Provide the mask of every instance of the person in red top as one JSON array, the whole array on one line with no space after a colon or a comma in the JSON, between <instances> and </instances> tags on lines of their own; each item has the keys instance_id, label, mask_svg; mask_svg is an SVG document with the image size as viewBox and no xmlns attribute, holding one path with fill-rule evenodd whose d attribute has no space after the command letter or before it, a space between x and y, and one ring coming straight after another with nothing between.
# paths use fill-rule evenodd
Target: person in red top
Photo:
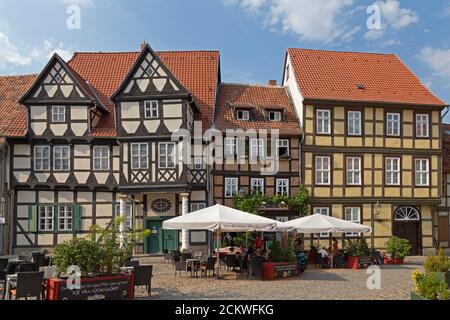
<instances>
[{"instance_id":1,"label":"person in red top","mask_svg":"<svg viewBox=\"0 0 450 320\"><path fill-rule=\"evenodd\" d=\"M262 249L264 242L260 237L258 234L255 239L254 244L255 249Z\"/></svg>"}]
</instances>

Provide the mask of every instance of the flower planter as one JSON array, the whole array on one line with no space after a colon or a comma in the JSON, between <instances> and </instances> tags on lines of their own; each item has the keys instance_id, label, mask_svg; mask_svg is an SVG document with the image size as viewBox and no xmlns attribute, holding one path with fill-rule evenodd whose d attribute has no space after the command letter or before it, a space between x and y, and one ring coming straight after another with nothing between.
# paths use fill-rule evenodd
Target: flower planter
<instances>
[{"instance_id":1,"label":"flower planter","mask_svg":"<svg viewBox=\"0 0 450 320\"><path fill-rule=\"evenodd\" d=\"M427 299L426 298L422 296L417 293L413 292L411 292L410 295L410 300L429 300Z\"/></svg>"},{"instance_id":2,"label":"flower planter","mask_svg":"<svg viewBox=\"0 0 450 320\"><path fill-rule=\"evenodd\" d=\"M396 265L400 265L404 264L404 259L402 258L395 258L392 260L387 257L384 257L384 264Z\"/></svg>"},{"instance_id":3,"label":"flower planter","mask_svg":"<svg viewBox=\"0 0 450 320\"><path fill-rule=\"evenodd\" d=\"M446 282L449 287L450 285L450 271L446 271L448 272L435 272L435 275L437 279L443 282Z\"/></svg>"},{"instance_id":4,"label":"flower planter","mask_svg":"<svg viewBox=\"0 0 450 320\"><path fill-rule=\"evenodd\" d=\"M359 257L357 256L348 256L347 259L347 264L348 268L356 270L360 269L359 268Z\"/></svg>"},{"instance_id":5,"label":"flower planter","mask_svg":"<svg viewBox=\"0 0 450 320\"><path fill-rule=\"evenodd\" d=\"M81 289L72 289L72 290L67 287L67 280L61 279L49 279L47 283L47 300L132 300L134 296L134 279L133 275L118 275L116 276L110 276L86 278L81 278Z\"/></svg>"},{"instance_id":6,"label":"flower planter","mask_svg":"<svg viewBox=\"0 0 450 320\"><path fill-rule=\"evenodd\" d=\"M277 263L263 262L263 280L272 280L289 278L298 276L298 270L296 262L282 263Z\"/></svg>"}]
</instances>

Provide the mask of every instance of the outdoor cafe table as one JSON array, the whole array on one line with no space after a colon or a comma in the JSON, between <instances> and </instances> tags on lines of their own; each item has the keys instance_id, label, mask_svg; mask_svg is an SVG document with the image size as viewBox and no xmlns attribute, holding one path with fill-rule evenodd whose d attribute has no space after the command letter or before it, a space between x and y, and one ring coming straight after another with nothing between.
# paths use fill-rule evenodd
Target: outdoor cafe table
<instances>
[{"instance_id":1,"label":"outdoor cafe table","mask_svg":"<svg viewBox=\"0 0 450 320\"><path fill-rule=\"evenodd\" d=\"M202 260L193 258L191 259L187 259L186 262L186 266L185 275L186 279L187 277L188 268L191 267L191 276L193 271L194 272L197 274L198 270L197 271L196 266L200 265L201 261Z\"/></svg>"}]
</instances>

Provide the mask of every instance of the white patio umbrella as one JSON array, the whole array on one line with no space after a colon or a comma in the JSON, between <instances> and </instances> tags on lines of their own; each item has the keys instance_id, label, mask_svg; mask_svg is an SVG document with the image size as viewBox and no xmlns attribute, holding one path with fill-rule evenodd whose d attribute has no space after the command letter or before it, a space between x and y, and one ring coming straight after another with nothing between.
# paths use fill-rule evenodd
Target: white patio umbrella
<instances>
[{"instance_id":1,"label":"white patio umbrella","mask_svg":"<svg viewBox=\"0 0 450 320\"><path fill-rule=\"evenodd\" d=\"M308 216L293 220L283 223L283 227L292 227L296 229L300 233L344 233L348 232L361 233L371 232L371 227L345 220L320 214L313 214L315 215Z\"/></svg>"},{"instance_id":2,"label":"white patio umbrella","mask_svg":"<svg viewBox=\"0 0 450 320\"><path fill-rule=\"evenodd\" d=\"M217 254L218 264L219 262L220 232L247 232L254 231L273 232L277 230L277 221L267 218L220 205L215 205L203 209L180 216L164 221L162 228L164 229L179 230L207 230L216 232L218 240ZM286 226L278 224L281 227L285 230ZM218 267L218 276L220 271Z\"/></svg>"}]
</instances>

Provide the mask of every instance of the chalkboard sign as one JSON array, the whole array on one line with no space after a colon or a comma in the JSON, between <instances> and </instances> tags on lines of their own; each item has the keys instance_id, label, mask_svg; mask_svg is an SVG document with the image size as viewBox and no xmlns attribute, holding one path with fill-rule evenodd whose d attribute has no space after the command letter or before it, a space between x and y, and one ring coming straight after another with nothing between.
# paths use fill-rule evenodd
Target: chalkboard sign
<instances>
[{"instance_id":1,"label":"chalkboard sign","mask_svg":"<svg viewBox=\"0 0 450 320\"><path fill-rule=\"evenodd\" d=\"M297 267L296 263L291 265L277 266L273 266L274 270L274 275L275 279L280 279L284 278L295 277L297 274Z\"/></svg>"},{"instance_id":2,"label":"chalkboard sign","mask_svg":"<svg viewBox=\"0 0 450 320\"><path fill-rule=\"evenodd\" d=\"M131 276L118 276L116 277L102 277L82 280L80 289L68 289L66 281L56 281L50 284L52 288L53 293L51 298L59 300L128 300L132 298L133 292L133 281Z\"/></svg>"}]
</instances>

